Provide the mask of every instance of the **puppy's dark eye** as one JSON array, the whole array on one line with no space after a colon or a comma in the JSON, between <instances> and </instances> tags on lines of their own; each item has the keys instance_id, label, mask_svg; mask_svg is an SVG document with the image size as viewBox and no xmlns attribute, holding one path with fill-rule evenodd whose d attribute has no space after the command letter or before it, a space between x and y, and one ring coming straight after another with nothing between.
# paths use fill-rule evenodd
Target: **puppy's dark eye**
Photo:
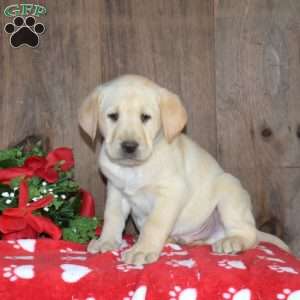
<instances>
[{"instance_id":1,"label":"puppy's dark eye","mask_svg":"<svg viewBox=\"0 0 300 300\"><path fill-rule=\"evenodd\" d=\"M118 120L119 116L119 114L117 113L111 113L107 115L109 119L110 119L115 122Z\"/></svg>"},{"instance_id":2,"label":"puppy's dark eye","mask_svg":"<svg viewBox=\"0 0 300 300\"><path fill-rule=\"evenodd\" d=\"M143 114L145 113L141 114L141 120L144 124L145 123L152 118L151 117L151 116L147 114Z\"/></svg>"}]
</instances>

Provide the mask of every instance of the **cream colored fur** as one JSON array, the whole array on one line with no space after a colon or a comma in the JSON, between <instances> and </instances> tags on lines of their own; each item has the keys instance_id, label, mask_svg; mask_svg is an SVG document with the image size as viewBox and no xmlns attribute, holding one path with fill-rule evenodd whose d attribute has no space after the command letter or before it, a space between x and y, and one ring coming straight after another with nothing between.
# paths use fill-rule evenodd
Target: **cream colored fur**
<instances>
[{"instance_id":1,"label":"cream colored fur","mask_svg":"<svg viewBox=\"0 0 300 300\"><path fill-rule=\"evenodd\" d=\"M174 94L145 78L135 75L125 75L98 87L83 103L79 111L79 121L82 128L94 139L98 126L104 138L99 160L101 170L108 180L103 232L99 240L91 241L87 250L92 253L110 251L120 246L126 219L131 214L140 232L138 239L134 246L124 253L123 259L126 263L139 264L150 263L157 260L162 249L167 240L183 243L205 243L212 244L212 250L221 253L234 253L254 247L259 240L266 240L287 249L286 245L278 239L270 235L263 234L257 231L251 209L251 201L248 193L241 185L238 179L223 171L214 158L181 132L187 121L187 114L178 97ZM121 143L128 140L137 142L139 146L133 157L127 157L122 151ZM144 113L152 117L144 123L141 118ZM118 120L112 120L111 114L118 114Z\"/></svg>"}]
</instances>

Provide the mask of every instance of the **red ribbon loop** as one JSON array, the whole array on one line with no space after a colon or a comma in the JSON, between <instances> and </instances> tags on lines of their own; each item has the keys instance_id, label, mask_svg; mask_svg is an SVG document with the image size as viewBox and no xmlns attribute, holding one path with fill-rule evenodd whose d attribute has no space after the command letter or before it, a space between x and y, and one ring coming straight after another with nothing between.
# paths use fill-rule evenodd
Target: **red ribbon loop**
<instances>
[{"instance_id":1,"label":"red ribbon loop","mask_svg":"<svg viewBox=\"0 0 300 300\"><path fill-rule=\"evenodd\" d=\"M93 196L88 192L82 189L80 190L81 194L81 201L80 216L87 217L91 217L95 216L95 206Z\"/></svg>"},{"instance_id":2,"label":"red ribbon loop","mask_svg":"<svg viewBox=\"0 0 300 300\"><path fill-rule=\"evenodd\" d=\"M32 215L32 212L48 205L53 201L53 196L49 195L35 202L28 203L29 197L29 190L28 185L26 181L22 181L20 185L19 198L19 208L11 208L5 209L0 217L0 231L5 234L10 234L11 239L14 232L18 238L24 231L33 234L35 231L37 235L42 233L46 233L54 239L60 239L61 235L61 231L59 227L53 224L51 220L43 216Z\"/></svg>"},{"instance_id":3,"label":"red ribbon loop","mask_svg":"<svg viewBox=\"0 0 300 300\"><path fill-rule=\"evenodd\" d=\"M15 178L20 176L25 177L29 177L36 176L40 177L50 183L55 183L58 179L58 174L56 168L58 167L64 172L70 170L74 165L74 159L72 149L64 147L61 147L49 152L46 158L37 156L32 156L26 159L23 167L16 167L10 168L0 169L0 182L6 183Z\"/></svg>"}]
</instances>

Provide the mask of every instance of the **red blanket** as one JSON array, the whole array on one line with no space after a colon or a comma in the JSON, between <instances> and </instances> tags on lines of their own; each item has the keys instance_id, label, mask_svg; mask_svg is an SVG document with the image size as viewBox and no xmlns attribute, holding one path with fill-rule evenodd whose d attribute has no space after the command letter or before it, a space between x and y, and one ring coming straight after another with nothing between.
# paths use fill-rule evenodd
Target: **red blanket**
<instances>
[{"instance_id":1,"label":"red blanket","mask_svg":"<svg viewBox=\"0 0 300 300\"><path fill-rule=\"evenodd\" d=\"M191 246L183 247L173 244L167 244L158 262L144 266L125 265L120 259L120 252L127 248L131 241L124 241L123 250L96 255L90 255L85 252L85 246L64 241L56 241L48 239L34 240L0 241L1 263L0 300L19 299L41 299L74 300L78 299L93 300L97 299L116 300L143 300L147 299L162 300L212 300L216 299L227 300L300 300L300 261L294 257L272 245L266 243L239 255L217 255L211 252L210 246Z\"/></svg>"}]
</instances>

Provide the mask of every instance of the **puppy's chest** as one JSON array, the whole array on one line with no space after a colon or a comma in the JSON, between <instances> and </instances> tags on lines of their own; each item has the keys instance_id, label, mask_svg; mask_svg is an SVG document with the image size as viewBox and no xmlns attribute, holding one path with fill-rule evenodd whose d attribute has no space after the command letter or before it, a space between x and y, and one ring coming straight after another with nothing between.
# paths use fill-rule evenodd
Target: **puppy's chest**
<instances>
[{"instance_id":1,"label":"puppy's chest","mask_svg":"<svg viewBox=\"0 0 300 300\"><path fill-rule=\"evenodd\" d=\"M137 194L145 185L145 177L143 173L139 170L132 168L125 168L114 165L112 166L102 166L102 171L107 178L111 181L114 186L118 188L121 192L128 196L133 196Z\"/></svg>"},{"instance_id":2,"label":"puppy's chest","mask_svg":"<svg viewBox=\"0 0 300 300\"><path fill-rule=\"evenodd\" d=\"M127 202L130 206L132 215L135 222L139 229L142 227L145 221L151 212L153 208L156 199L154 195L148 187L145 181L147 179L143 173L139 170L114 166L106 168L102 165L102 170L105 175L111 182L111 183L123 193Z\"/></svg>"}]
</instances>

